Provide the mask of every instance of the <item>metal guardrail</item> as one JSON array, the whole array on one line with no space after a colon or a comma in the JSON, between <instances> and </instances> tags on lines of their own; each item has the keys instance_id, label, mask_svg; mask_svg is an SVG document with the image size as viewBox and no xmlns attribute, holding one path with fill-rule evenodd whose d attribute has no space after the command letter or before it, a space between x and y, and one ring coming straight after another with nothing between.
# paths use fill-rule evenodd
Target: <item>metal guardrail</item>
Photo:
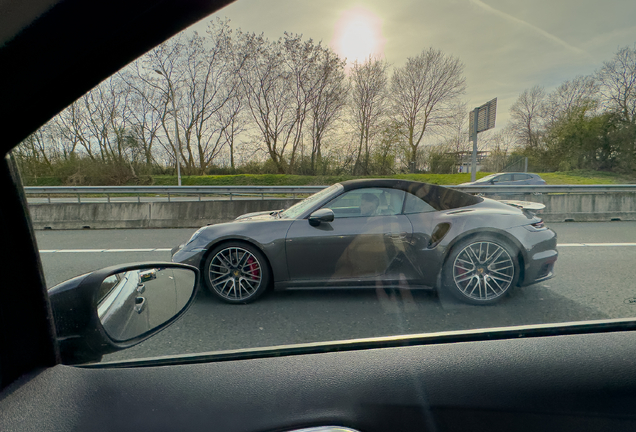
<instances>
[{"instance_id":1,"label":"metal guardrail","mask_svg":"<svg viewBox=\"0 0 636 432\"><path fill-rule=\"evenodd\" d=\"M260 196L262 200L267 195L292 195L293 199L298 194L312 194L318 192L328 186L77 186L73 187L61 186L49 186L45 187L25 187L25 194L30 195L46 195L50 204L51 195L76 195L80 203L82 195L106 195L109 203L111 195L136 195L140 203L142 195L167 195L169 202L172 195L197 195L200 201L202 195L227 195L231 199L235 196Z\"/></svg>"},{"instance_id":2,"label":"metal guardrail","mask_svg":"<svg viewBox=\"0 0 636 432\"><path fill-rule=\"evenodd\" d=\"M46 195L49 203L52 195L76 195L81 203L81 195L105 195L110 203L110 196L123 194L136 195L139 203L142 195L167 195L169 202L171 196L180 195L197 195L200 201L202 195L228 195L231 200L233 196L260 196L262 200L267 195L292 195L292 199L299 195L314 194L328 186L77 186L73 187L59 186L49 186L47 187L24 187L26 195ZM465 186L451 185L446 187L469 193L510 194L517 194L540 193L544 194L555 193L588 193L601 194L623 192L636 193L636 184L632 185L545 185L541 186L521 185L507 185L503 186L487 185L475 185Z\"/></svg>"},{"instance_id":3,"label":"metal guardrail","mask_svg":"<svg viewBox=\"0 0 636 432\"><path fill-rule=\"evenodd\" d=\"M597 194L599 193L636 192L636 184L623 184L619 185L544 185L540 186L532 185L506 185L498 186L492 185L446 186L463 192L474 193L569 193L592 193Z\"/></svg>"}]
</instances>

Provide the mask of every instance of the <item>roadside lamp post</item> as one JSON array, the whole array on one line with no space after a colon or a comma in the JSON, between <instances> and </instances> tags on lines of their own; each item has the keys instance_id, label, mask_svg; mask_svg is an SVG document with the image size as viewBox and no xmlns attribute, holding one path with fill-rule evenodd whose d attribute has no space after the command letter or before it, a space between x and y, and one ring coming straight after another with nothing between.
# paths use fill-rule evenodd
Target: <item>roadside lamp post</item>
<instances>
[{"instance_id":1,"label":"roadside lamp post","mask_svg":"<svg viewBox=\"0 0 636 432\"><path fill-rule=\"evenodd\" d=\"M175 101L175 97L174 90L168 77L162 72L156 69L155 68L155 73L165 77L168 83L169 91L169 96L172 102L173 110L172 108L175 126L175 133L177 142L176 161L177 166L178 186L182 185L181 181L180 164L180 160L181 144L178 130L177 113Z\"/></svg>"}]
</instances>

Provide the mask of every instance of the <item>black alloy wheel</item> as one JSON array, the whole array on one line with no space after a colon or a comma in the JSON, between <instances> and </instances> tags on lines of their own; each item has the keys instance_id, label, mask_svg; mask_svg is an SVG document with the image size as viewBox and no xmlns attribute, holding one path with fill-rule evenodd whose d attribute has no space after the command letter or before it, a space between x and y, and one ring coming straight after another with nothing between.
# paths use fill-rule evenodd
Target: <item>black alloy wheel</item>
<instances>
[{"instance_id":1,"label":"black alloy wheel","mask_svg":"<svg viewBox=\"0 0 636 432\"><path fill-rule=\"evenodd\" d=\"M254 301L265 292L270 280L270 271L265 258L255 247L242 243L225 243L215 248L208 256L203 267L204 279L209 290L223 301L230 303L248 303Z\"/></svg>"},{"instance_id":2,"label":"black alloy wheel","mask_svg":"<svg viewBox=\"0 0 636 432\"><path fill-rule=\"evenodd\" d=\"M461 242L454 246L444 266L444 287L459 300L473 304L486 305L498 302L516 286L519 275L519 268L516 250L506 242L492 236L478 236Z\"/></svg>"}]
</instances>

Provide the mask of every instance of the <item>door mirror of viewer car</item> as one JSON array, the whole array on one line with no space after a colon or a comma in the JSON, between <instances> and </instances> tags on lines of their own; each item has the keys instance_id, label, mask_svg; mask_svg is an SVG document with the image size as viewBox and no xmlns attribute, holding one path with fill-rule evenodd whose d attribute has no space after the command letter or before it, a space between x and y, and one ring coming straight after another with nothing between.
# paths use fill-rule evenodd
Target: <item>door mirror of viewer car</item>
<instances>
[{"instance_id":1,"label":"door mirror of viewer car","mask_svg":"<svg viewBox=\"0 0 636 432\"><path fill-rule=\"evenodd\" d=\"M194 299L199 280L199 271L195 267L174 263L139 263L113 266L74 278L52 287L48 292L54 317L59 348L63 364L74 364L100 361L105 354L128 348L147 339L170 325L186 311Z\"/></svg>"},{"instance_id":2,"label":"door mirror of viewer car","mask_svg":"<svg viewBox=\"0 0 636 432\"><path fill-rule=\"evenodd\" d=\"M323 208L318 210L317 210L310 215L308 219L310 225L317 226L324 222L326 223L333 222L335 217L334 213L331 209L327 208Z\"/></svg>"}]
</instances>

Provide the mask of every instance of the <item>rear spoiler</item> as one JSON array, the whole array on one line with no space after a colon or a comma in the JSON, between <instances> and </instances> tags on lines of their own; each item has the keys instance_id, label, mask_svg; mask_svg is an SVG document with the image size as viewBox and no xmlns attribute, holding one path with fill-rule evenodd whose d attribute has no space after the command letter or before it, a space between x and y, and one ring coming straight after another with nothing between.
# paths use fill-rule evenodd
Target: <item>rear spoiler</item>
<instances>
[{"instance_id":1,"label":"rear spoiler","mask_svg":"<svg viewBox=\"0 0 636 432\"><path fill-rule=\"evenodd\" d=\"M503 203L534 213L538 211L542 210L546 207L544 204L540 203L524 201L514 200L497 200L502 203Z\"/></svg>"}]
</instances>

